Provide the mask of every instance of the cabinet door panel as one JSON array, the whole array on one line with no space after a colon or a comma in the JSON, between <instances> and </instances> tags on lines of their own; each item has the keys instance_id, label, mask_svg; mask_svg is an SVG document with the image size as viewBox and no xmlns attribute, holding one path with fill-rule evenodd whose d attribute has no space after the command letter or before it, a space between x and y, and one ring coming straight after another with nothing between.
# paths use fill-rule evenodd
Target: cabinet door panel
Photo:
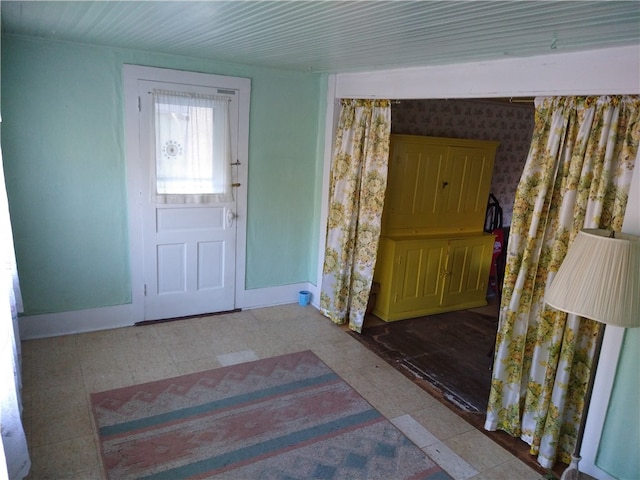
<instances>
[{"instance_id":1,"label":"cabinet door panel","mask_svg":"<svg viewBox=\"0 0 640 480\"><path fill-rule=\"evenodd\" d=\"M437 213L440 209L440 203L442 199L440 192L445 158L447 151L447 147L436 146L425 150L423 143L392 143L390 160L384 222L386 231L395 231L425 228L437 225L438 219Z\"/></svg>"},{"instance_id":2,"label":"cabinet door panel","mask_svg":"<svg viewBox=\"0 0 640 480\"><path fill-rule=\"evenodd\" d=\"M447 263L445 268L446 272L442 302L443 305L465 304L472 302L482 301L486 295L487 285L494 240L493 235L484 235L450 241Z\"/></svg>"},{"instance_id":3,"label":"cabinet door panel","mask_svg":"<svg viewBox=\"0 0 640 480\"><path fill-rule=\"evenodd\" d=\"M450 147L447 163L447 171L442 180L448 184L443 191L443 199L439 213L439 227L462 228L466 231L482 231L489 194L491 176L493 168L493 155L489 155L486 149L463 147Z\"/></svg>"},{"instance_id":4,"label":"cabinet door panel","mask_svg":"<svg viewBox=\"0 0 640 480\"><path fill-rule=\"evenodd\" d=\"M396 268L394 274L396 281L392 295L391 310L395 312L403 312L424 309L433 306L439 306L442 292L443 271L446 253L447 241L422 241L420 242L403 242L398 249L396 261Z\"/></svg>"}]
</instances>

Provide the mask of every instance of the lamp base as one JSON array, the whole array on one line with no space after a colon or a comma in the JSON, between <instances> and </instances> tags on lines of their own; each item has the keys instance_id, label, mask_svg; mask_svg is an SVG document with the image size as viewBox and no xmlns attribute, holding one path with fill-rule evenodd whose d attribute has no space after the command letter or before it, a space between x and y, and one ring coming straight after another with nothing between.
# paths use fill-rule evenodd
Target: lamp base
<instances>
[{"instance_id":1,"label":"lamp base","mask_svg":"<svg viewBox=\"0 0 640 480\"><path fill-rule=\"evenodd\" d=\"M579 480L580 476L580 473L578 469L578 464L582 457L573 455L571 461L568 467L564 471L561 477L561 480Z\"/></svg>"}]
</instances>

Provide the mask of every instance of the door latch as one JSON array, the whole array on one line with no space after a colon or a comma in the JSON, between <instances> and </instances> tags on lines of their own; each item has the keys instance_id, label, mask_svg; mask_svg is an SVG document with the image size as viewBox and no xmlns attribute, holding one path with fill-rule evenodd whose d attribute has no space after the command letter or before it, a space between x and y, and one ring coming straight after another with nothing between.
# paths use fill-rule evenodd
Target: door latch
<instances>
[{"instance_id":1,"label":"door latch","mask_svg":"<svg viewBox=\"0 0 640 480\"><path fill-rule=\"evenodd\" d=\"M238 217L237 213L230 209L227 209L226 216L226 220L227 228L229 228L233 226L233 224L234 220Z\"/></svg>"}]
</instances>

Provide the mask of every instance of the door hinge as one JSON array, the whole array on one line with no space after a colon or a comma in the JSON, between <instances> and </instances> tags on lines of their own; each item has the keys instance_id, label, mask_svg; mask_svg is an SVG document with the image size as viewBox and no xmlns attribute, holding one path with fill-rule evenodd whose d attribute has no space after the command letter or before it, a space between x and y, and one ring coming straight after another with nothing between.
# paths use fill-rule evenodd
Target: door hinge
<instances>
[{"instance_id":1,"label":"door hinge","mask_svg":"<svg viewBox=\"0 0 640 480\"><path fill-rule=\"evenodd\" d=\"M141 112L141 98L142 97L138 96L137 103L138 111Z\"/></svg>"},{"instance_id":2,"label":"door hinge","mask_svg":"<svg viewBox=\"0 0 640 480\"><path fill-rule=\"evenodd\" d=\"M146 298L147 294L147 286L148 285L144 284L144 295Z\"/></svg>"}]
</instances>

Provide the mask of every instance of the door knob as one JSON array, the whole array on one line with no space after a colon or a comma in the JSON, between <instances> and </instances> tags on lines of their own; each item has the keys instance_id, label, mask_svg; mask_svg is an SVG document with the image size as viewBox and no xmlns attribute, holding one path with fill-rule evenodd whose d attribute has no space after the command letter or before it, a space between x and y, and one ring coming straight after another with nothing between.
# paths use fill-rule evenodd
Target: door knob
<instances>
[{"instance_id":1,"label":"door knob","mask_svg":"<svg viewBox=\"0 0 640 480\"><path fill-rule=\"evenodd\" d=\"M238 215L232 210L231 209L227 209L226 218L227 227L230 228L233 224L234 220L236 219Z\"/></svg>"}]
</instances>

